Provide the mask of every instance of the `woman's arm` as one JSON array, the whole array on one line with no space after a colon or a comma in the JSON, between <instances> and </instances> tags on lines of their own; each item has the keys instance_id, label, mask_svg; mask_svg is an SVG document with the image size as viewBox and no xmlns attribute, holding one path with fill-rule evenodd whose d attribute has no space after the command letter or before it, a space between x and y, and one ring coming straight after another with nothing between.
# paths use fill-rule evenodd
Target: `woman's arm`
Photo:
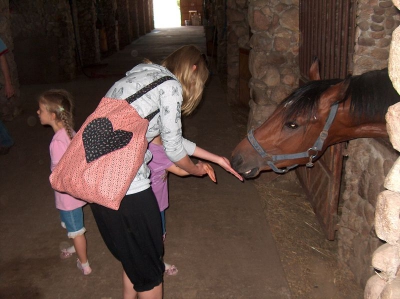
<instances>
[{"instance_id":1,"label":"woman's arm","mask_svg":"<svg viewBox=\"0 0 400 299\"><path fill-rule=\"evenodd\" d=\"M217 155L207 151L197 146L196 147L193 156L215 163L219 165L227 171L229 172L239 179L239 180L243 181L243 177L232 168L228 159L224 157L220 156Z\"/></svg>"},{"instance_id":2,"label":"woman's arm","mask_svg":"<svg viewBox=\"0 0 400 299\"><path fill-rule=\"evenodd\" d=\"M167 89L168 85L166 85L164 89L165 93L161 100L162 104L160 108L161 132L161 137L165 152L169 159L182 169L195 176L201 176L208 174L213 181L215 181L215 174L211 166L200 162L194 164L188 155L187 151L183 145L184 139L182 135L181 112L182 94L176 91L172 86L171 90ZM225 158L217 156L196 147L197 152L194 156L216 163L242 180L241 176L232 169L228 160ZM172 85L176 82L171 81L170 84ZM181 90L178 87L177 90Z\"/></svg>"}]
</instances>

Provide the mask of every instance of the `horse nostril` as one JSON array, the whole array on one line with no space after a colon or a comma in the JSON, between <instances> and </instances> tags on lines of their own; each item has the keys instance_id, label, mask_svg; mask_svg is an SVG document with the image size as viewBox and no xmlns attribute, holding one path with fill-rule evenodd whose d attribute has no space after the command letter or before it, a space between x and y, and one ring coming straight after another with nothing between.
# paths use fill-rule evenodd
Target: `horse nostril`
<instances>
[{"instance_id":1,"label":"horse nostril","mask_svg":"<svg viewBox=\"0 0 400 299\"><path fill-rule=\"evenodd\" d=\"M243 163L243 159L242 159L241 155L234 155L233 157L232 155L230 162L231 162L231 166L237 171L237 170L242 163Z\"/></svg>"}]
</instances>

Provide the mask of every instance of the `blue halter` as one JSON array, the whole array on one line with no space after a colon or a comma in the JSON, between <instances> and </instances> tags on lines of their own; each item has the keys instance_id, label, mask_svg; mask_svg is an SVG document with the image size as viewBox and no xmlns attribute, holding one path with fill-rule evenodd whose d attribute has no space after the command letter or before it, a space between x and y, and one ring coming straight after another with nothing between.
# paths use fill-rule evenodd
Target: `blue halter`
<instances>
[{"instance_id":1,"label":"blue halter","mask_svg":"<svg viewBox=\"0 0 400 299\"><path fill-rule=\"evenodd\" d=\"M247 137L250 143L263 159L266 159L268 164L274 172L279 173L285 173L294 168L298 166L298 164L293 165L285 168L286 169L280 169L275 166L274 162L285 160L296 159L300 158L309 157L309 161L306 165L306 167L313 167L313 160L318 154L321 150L328 135L328 131L333 122L337 112L338 108L338 104L337 103L333 105L332 104L328 118L322 131L312 147L304 152L292 154L272 155L268 154L260 145L255 138L253 133L254 129L252 129L248 132Z\"/></svg>"}]
</instances>

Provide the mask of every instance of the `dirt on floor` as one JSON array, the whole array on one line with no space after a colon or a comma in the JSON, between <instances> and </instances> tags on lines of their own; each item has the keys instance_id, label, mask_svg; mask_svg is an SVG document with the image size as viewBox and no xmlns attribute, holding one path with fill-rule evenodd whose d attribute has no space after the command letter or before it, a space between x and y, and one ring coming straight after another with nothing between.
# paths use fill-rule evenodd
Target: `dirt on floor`
<instances>
[{"instance_id":1,"label":"dirt on floor","mask_svg":"<svg viewBox=\"0 0 400 299\"><path fill-rule=\"evenodd\" d=\"M300 299L363 299L363 288L354 281L353 275L346 267L338 262L338 243L337 238L333 241L327 240L317 220L312 207L294 173L279 175L269 172L263 172L255 179L251 180L258 191L263 208L278 250L293 297ZM233 117L241 134L245 136L247 124L248 109L241 107L231 107Z\"/></svg>"}]
</instances>

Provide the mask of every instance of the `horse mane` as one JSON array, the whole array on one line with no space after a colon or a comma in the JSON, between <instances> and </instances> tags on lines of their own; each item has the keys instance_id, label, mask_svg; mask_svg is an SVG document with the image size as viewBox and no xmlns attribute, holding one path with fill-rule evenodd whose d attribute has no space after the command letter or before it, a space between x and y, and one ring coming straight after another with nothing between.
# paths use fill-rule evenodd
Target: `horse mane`
<instances>
[{"instance_id":1,"label":"horse mane","mask_svg":"<svg viewBox=\"0 0 400 299\"><path fill-rule=\"evenodd\" d=\"M350 86L349 84L348 92L351 96L350 115L354 116L359 121L363 118L378 121L384 121L388 108L392 105L400 101L400 95L394 88L388 74L388 69L386 68L381 70L371 71L358 76L351 77ZM338 103L346 101L345 97Z\"/></svg>"},{"instance_id":2,"label":"horse mane","mask_svg":"<svg viewBox=\"0 0 400 299\"><path fill-rule=\"evenodd\" d=\"M330 87L344 80L340 79L331 79L325 80L310 81L301 86L295 90L285 99L280 103L278 107L285 107L283 114L285 120L292 120L298 116L304 116L310 119L315 113L318 107L318 103L321 95Z\"/></svg>"},{"instance_id":3,"label":"horse mane","mask_svg":"<svg viewBox=\"0 0 400 299\"><path fill-rule=\"evenodd\" d=\"M349 77L350 83L343 99L338 99L337 103L344 103L347 99L351 101L349 114L359 122L365 118L377 121L383 121L388 107L400 101L400 94L394 89L386 68L382 70L372 71L359 75ZM278 105L286 107L284 111L284 119L290 120L299 115L305 116L309 120L315 113L318 108L318 102L322 93L332 86L344 80L341 79L331 79L327 80L321 80L308 82L296 90Z\"/></svg>"}]
</instances>

